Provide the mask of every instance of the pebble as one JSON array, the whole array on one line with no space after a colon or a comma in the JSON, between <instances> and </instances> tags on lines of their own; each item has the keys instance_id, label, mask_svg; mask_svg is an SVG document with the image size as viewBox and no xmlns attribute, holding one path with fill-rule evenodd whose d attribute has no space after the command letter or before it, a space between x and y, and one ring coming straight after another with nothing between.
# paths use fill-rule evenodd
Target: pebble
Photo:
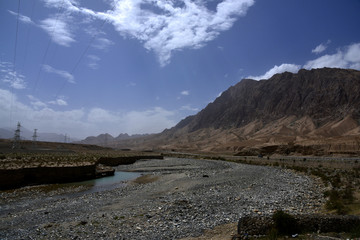
<instances>
[{"instance_id":1,"label":"pebble","mask_svg":"<svg viewBox=\"0 0 360 240\"><path fill-rule=\"evenodd\" d=\"M132 165L120 166L118 170L135 170L151 168L151 174L160 176L159 180L146 184L130 184L117 188L100 192L72 195L64 194L64 190L49 193L38 191L27 193L23 191L0 192L0 239L144 239L177 239L201 235L203 230L212 228L218 225L235 222L243 215L269 215L278 209L286 209L293 214L317 212L324 202L322 188L309 177L296 174L290 171L270 167L245 165L221 161L166 158L163 160L157 160L139 161ZM182 174L180 180L167 178L173 174ZM178 186L183 181L190 185Z\"/></svg>"}]
</instances>

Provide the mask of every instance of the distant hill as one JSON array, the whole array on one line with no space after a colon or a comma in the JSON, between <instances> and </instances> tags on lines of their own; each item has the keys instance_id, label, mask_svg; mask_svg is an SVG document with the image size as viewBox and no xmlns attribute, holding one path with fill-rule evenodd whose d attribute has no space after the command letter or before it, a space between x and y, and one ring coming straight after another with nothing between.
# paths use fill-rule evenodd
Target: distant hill
<instances>
[{"instance_id":1,"label":"distant hill","mask_svg":"<svg viewBox=\"0 0 360 240\"><path fill-rule=\"evenodd\" d=\"M65 142L65 136L67 142L77 141L79 139L70 139L69 137L62 134L51 133L37 132L37 140L39 141L52 142ZM14 133L15 129L5 128L0 128L0 139L11 139L14 137ZM34 132L29 130L24 127L21 127L20 137L24 140L32 140Z\"/></svg>"},{"instance_id":2,"label":"distant hill","mask_svg":"<svg viewBox=\"0 0 360 240\"><path fill-rule=\"evenodd\" d=\"M213 102L197 114L186 118L181 121L174 127L166 130L159 134L134 140L128 139L114 142L114 147L125 148L157 148L165 150L186 151L219 152L243 155L272 154L326 155L333 154L360 154L360 72L355 70L330 68L308 70L301 69L297 74L287 72L275 75L267 80L256 81L249 79L244 79L224 92Z\"/></svg>"},{"instance_id":3,"label":"distant hill","mask_svg":"<svg viewBox=\"0 0 360 240\"><path fill-rule=\"evenodd\" d=\"M120 134L116 137L115 138L111 135L107 133L103 134L101 134L97 136L92 136L88 137L83 140L77 142L84 144L90 144L102 146L111 146L115 144L116 142L124 140L128 140L132 139L141 138L149 136L149 134L140 134L130 135L122 133Z\"/></svg>"}]
</instances>

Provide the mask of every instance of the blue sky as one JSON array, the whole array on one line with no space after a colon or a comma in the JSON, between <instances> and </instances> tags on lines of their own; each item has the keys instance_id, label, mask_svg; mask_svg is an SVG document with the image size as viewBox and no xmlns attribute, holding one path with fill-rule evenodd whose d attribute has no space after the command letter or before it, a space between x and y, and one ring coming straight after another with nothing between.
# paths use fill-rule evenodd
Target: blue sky
<instances>
[{"instance_id":1,"label":"blue sky","mask_svg":"<svg viewBox=\"0 0 360 240\"><path fill-rule=\"evenodd\" d=\"M81 138L106 132L116 136L122 133L156 133L173 126L186 116L195 114L216 98L224 91L244 78L265 79L284 71L296 72L301 68L335 67L360 69L360 1L356 0L290 0L107 0L0 0L0 127L16 127L17 121L30 130L37 128L39 132L52 132L66 134L74 138Z\"/></svg>"}]
</instances>

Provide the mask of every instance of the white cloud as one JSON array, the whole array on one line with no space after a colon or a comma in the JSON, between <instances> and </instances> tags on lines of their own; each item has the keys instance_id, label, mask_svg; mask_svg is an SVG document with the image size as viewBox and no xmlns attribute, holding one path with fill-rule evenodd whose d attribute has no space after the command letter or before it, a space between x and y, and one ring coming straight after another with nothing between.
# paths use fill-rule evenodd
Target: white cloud
<instances>
[{"instance_id":1,"label":"white cloud","mask_svg":"<svg viewBox=\"0 0 360 240\"><path fill-rule=\"evenodd\" d=\"M181 92L181 95L187 96L191 94L190 93L188 90L185 90Z\"/></svg>"},{"instance_id":2,"label":"white cloud","mask_svg":"<svg viewBox=\"0 0 360 240\"><path fill-rule=\"evenodd\" d=\"M50 104L61 106L66 106L68 105L66 101L64 99L60 98L57 99L53 101L49 101Z\"/></svg>"},{"instance_id":3,"label":"white cloud","mask_svg":"<svg viewBox=\"0 0 360 240\"><path fill-rule=\"evenodd\" d=\"M331 68L347 68L360 70L360 43L355 43L338 49L336 53L332 54L327 54L319 57L313 60L307 61L302 67L306 69L312 69L328 67ZM268 79L277 73L281 73L286 71L294 73L298 71L301 67L302 66L293 64L282 64L279 66L275 65L273 68L268 71L263 75L259 76L250 76L246 77L248 78L256 80L264 79Z\"/></svg>"},{"instance_id":4,"label":"white cloud","mask_svg":"<svg viewBox=\"0 0 360 240\"><path fill-rule=\"evenodd\" d=\"M23 22L27 24L34 24L34 23L31 19L30 17L20 14L19 15L19 21ZM12 11L8 10L9 13L17 17L18 15L18 14Z\"/></svg>"},{"instance_id":5,"label":"white cloud","mask_svg":"<svg viewBox=\"0 0 360 240\"><path fill-rule=\"evenodd\" d=\"M312 48L312 53L319 54L323 52L327 49L328 45L332 42L329 40L325 43L322 43L318 45L318 46L313 49Z\"/></svg>"},{"instance_id":6,"label":"white cloud","mask_svg":"<svg viewBox=\"0 0 360 240\"><path fill-rule=\"evenodd\" d=\"M92 45L92 47L100 50L107 50L110 46L114 44L114 42L112 42L112 41L108 39L103 37L100 37L96 39Z\"/></svg>"},{"instance_id":7,"label":"white cloud","mask_svg":"<svg viewBox=\"0 0 360 240\"><path fill-rule=\"evenodd\" d=\"M86 112L82 109L77 109L65 111L56 111L39 102L39 104L35 103L36 107L31 103L27 105L19 101L16 95L7 90L0 89L0 122L2 127L9 123L14 125L19 121L25 127L29 129L38 129L42 132L65 133L72 133L74 136L83 137L87 136L87 132L90 126L90 125L82 120ZM38 101L37 97L29 96L30 101Z\"/></svg>"},{"instance_id":8,"label":"white cloud","mask_svg":"<svg viewBox=\"0 0 360 240\"><path fill-rule=\"evenodd\" d=\"M274 67L269 70L264 74L260 76L248 76L247 78L256 80L267 79L271 78L274 74L286 72L290 72L294 73L298 72L301 67L300 65L292 64L282 64L279 66L275 65Z\"/></svg>"},{"instance_id":9,"label":"white cloud","mask_svg":"<svg viewBox=\"0 0 360 240\"><path fill-rule=\"evenodd\" d=\"M199 110L199 108L191 107L190 105L187 105L183 106L179 109L183 111L187 111L198 112Z\"/></svg>"},{"instance_id":10,"label":"white cloud","mask_svg":"<svg viewBox=\"0 0 360 240\"><path fill-rule=\"evenodd\" d=\"M2 79L3 82L7 84L12 88L17 89L25 89L26 87L25 76L21 74L14 70L13 65L12 63L6 62L0 62L0 75Z\"/></svg>"},{"instance_id":11,"label":"white cloud","mask_svg":"<svg viewBox=\"0 0 360 240\"><path fill-rule=\"evenodd\" d=\"M25 127L29 129L37 129L41 132L66 133L70 133L72 137L82 138L107 132L113 135L121 133L137 134L138 133L155 133L160 132L175 125L175 112L166 110L160 107L156 107L141 111L118 112L100 108L94 108L89 110L81 109L74 109L59 111L52 108L34 96L28 94L29 103L25 104L20 101L16 95L7 90L0 89L0 127L4 127L7 123L13 122L14 126L19 121ZM66 101L62 97L48 104L55 104L60 105Z\"/></svg>"},{"instance_id":12,"label":"white cloud","mask_svg":"<svg viewBox=\"0 0 360 240\"><path fill-rule=\"evenodd\" d=\"M92 69L95 70L99 68L99 64L97 63L101 60L98 56L92 55L87 55L88 61L88 62L87 66Z\"/></svg>"},{"instance_id":13,"label":"white cloud","mask_svg":"<svg viewBox=\"0 0 360 240\"><path fill-rule=\"evenodd\" d=\"M44 20L42 20L39 26L49 34L52 40L53 41L58 44L64 46L69 47L71 43L75 42L75 40L73 37L73 35L70 30L70 26L63 20L58 17L59 18L48 18Z\"/></svg>"},{"instance_id":14,"label":"white cloud","mask_svg":"<svg viewBox=\"0 0 360 240\"><path fill-rule=\"evenodd\" d=\"M66 79L69 83L75 83L74 78L74 76L68 72L63 70L59 70L52 67L48 65L44 64L43 67L44 71L48 72L49 73L53 73L61 77Z\"/></svg>"},{"instance_id":15,"label":"white cloud","mask_svg":"<svg viewBox=\"0 0 360 240\"><path fill-rule=\"evenodd\" d=\"M338 50L336 53L330 55L328 54L307 62L304 66L305 69L321 68L325 67L342 68L349 68L356 69L360 70L360 43L355 43Z\"/></svg>"},{"instance_id":16,"label":"white cloud","mask_svg":"<svg viewBox=\"0 0 360 240\"><path fill-rule=\"evenodd\" d=\"M123 122L126 132L131 134L138 133L157 133L162 131L166 128L173 127L177 122L171 119L174 115L174 112L166 110L160 107L156 107L151 109L143 111L132 111L125 114L122 119L122 124Z\"/></svg>"},{"instance_id":17,"label":"white cloud","mask_svg":"<svg viewBox=\"0 0 360 240\"><path fill-rule=\"evenodd\" d=\"M89 9L80 7L75 1L67 0L62 1L58 0L45 0L47 6L58 8L62 5L67 11L81 13L85 16L105 20L113 24L116 30L124 37L130 37L141 41L146 49L153 51L157 54L161 66L164 66L170 62L171 55L175 51L187 48L196 49L201 47L218 36L223 31L230 29L239 16L244 16L249 8L254 4L254 0L224 0L218 4L215 12L208 9L205 5L205 1L200 0L196 1L184 0L178 1L160 0L156 1L148 0L133 0L111 1L113 9L105 12L96 12ZM71 42L72 38L64 22L60 22L60 27L69 41L63 41L65 46ZM54 25L52 19L47 19L51 23L44 26ZM49 32L51 32L50 27L44 27Z\"/></svg>"},{"instance_id":18,"label":"white cloud","mask_svg":"<svg viewBox=\"0 0 360 240\"><path fill-rule=\"evenodd\" d=\"M32 95L27 95L30 101L30 104L36 109L47 107L47 104L41 101L37 98Z\"/></svg>"},{"instance_id":19,"label":"white cloud","mask_svg":"<svg viewBox=\"0 0 360 240\"><path fill-rule=\"evenodd\" d=\"M101 108L97 108L91 109L88 115L87 121L90 123L97 124L98 126L99 133L110 132L120 132L132 134L141 133L157 133L162 131L166 128L173 127L176 123L175 121L170 119L174 116L174 112L165 110L165 109L159 107L155 107L148 110L142 111L132 111L125 113L114 112L106 110Z\"/></svg>"}]
</instances>

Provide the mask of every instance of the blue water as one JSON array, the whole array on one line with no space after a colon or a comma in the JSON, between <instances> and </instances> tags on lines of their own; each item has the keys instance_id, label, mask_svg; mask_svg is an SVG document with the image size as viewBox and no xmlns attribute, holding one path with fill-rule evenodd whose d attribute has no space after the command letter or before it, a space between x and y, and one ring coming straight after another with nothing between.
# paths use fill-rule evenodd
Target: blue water
<instances>
[{"instance_id":1,"label":"blue water","mask_svg":"<svg viewBox=\"0 0 360 240\"><path fill-rule=\"evenodd\" d=\"M98 187L116 184L121 182L131 180L136 178L140 176L140 173L132 172L125 172L115 171L114 176L111 176L100 178L95 179L81 182L77 182L76 184L83 185L94 185L94 187Z\"/></svg>"},{"instance_id":2,"label":"blue water","mask_svg":"<svg viewBox=\"0 0 360 240\"><path fill-rule=\"evenodd\" d=\"M72 187L83 186L88 187L88 189L84 191L70 194L70 195L75 196L90 193L99 192L107 190L111 190L116 188L125 186L127 181L134 179L140 176L141 174L142 173L132 172L127 172L115 171L114 176L110 176L96 179L79 182L70 183L64 184L62 185L65 187L74 186Z\"/></svg>"}]
</instances>

